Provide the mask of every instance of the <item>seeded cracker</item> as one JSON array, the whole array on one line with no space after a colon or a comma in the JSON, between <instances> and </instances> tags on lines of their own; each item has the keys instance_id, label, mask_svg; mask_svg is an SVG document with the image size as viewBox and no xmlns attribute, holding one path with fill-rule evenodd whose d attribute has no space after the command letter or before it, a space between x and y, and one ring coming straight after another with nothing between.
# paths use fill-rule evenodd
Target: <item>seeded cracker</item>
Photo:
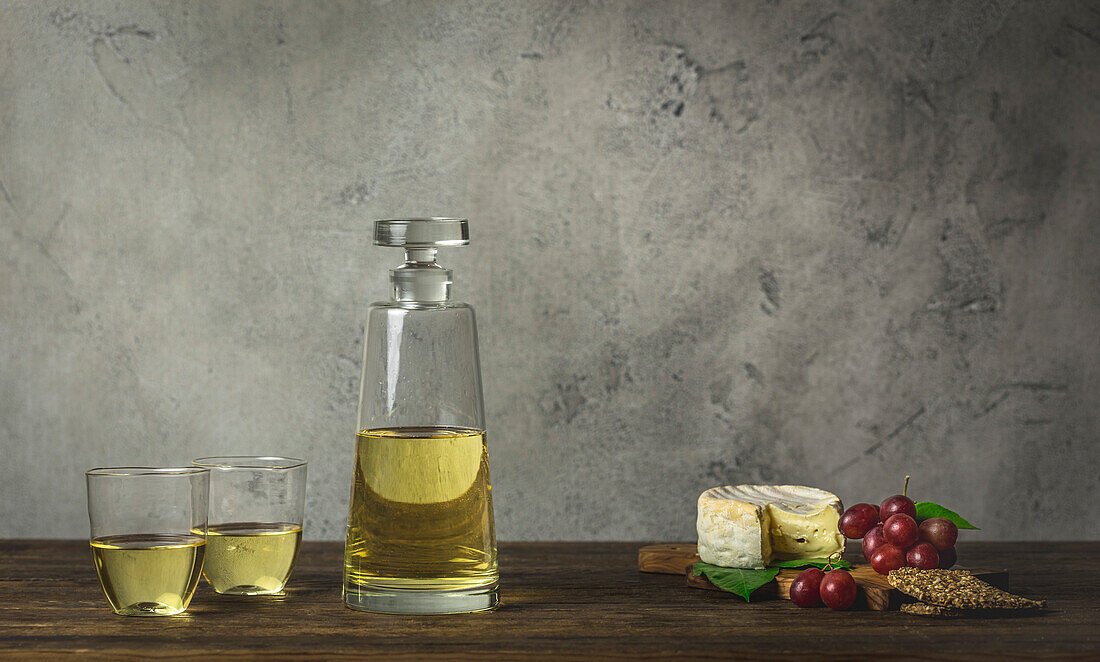
<instances>
[{"instance_id":1,"label":"seeded cracker","mask_svg":"<svg viewBox=\"0 0 1100 662\"><path fill-rule=\"evenodd\" d=\"M900 612L936 618L955 618L967 616L967 611L949 607L944 607L917 602L904 604L900 605Z\"/></svg>"},{"instance_id":2,"label":"seeded cracker","mask_svg":"<svg viewBox=\"0 0 1100 662\"><path fill-rule=\"evenodd\" d=\"M912 568L902 568L890 571L888 582L900 591L930 605L967 610L1009 610L1036 609L1046 607L1044 602L1027 599L998 589L972 576L968 571L939 569L923 570Z\"/></svg>"},{"instance_id":3,"label":"seeded cracker","mask_svg":"<svg viewBox=\"0 0 1100 662\"><path fill-rule=\"evenodd\" d=\"M1033 613L1033 610L985 609L960 609L952 607L945 607L918 602L902 604L899 610L904 613L939 619L984 618L990 618L1014 616Z\"/></svg>"}]
</instances>

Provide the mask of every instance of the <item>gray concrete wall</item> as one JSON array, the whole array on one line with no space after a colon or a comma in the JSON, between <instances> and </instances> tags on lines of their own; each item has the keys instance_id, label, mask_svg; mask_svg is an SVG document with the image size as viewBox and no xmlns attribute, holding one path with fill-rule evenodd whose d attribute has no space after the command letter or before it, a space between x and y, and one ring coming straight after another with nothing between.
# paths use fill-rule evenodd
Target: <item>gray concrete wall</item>
<instances>
[{"instance_id":1,"label":"gray concrete wall","mask_svg":"<svg viewBox=\"0 0 1100 662\"><path fill-rule=\"evenodd\" d=\"M473 245L442 256L456 270L458 295L479 309L498 527L501 539L692 539L697 492L725 482L787 482L822 486L853 502L894 494L909 472L914 496L943 501L984 527L971 539L1098 538L1100 346L1100 9L1087 2L472 2L0 2L0 536L84 536L87 531L82 470L97 465L183 462L210 453L281 453L310 459L307 536L339 539L345 521L365 305L387 294L386 271L400 256L371 245L371 220L392 215L459 214L471 218Z\"/></svg>"}]
</instances>

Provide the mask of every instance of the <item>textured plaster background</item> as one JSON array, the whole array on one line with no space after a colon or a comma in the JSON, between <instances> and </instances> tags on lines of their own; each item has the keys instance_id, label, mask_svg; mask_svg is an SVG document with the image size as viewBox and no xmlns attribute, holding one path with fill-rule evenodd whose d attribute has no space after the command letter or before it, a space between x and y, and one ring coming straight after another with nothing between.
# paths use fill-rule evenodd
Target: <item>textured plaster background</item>
<instances>
[{"instance_id":1,"label":"textured plaster background","mask_svg":"<svg viewBox=\"0 0 1100 662\"><path fill-rule=\"evenodd\" d=\"M1100 380L1100 2L324 2L0 2L0 536L84 536L87 531L82 470L97 465L183 462L211 453L282 453L310 459L307 536L339 539L346 514L365 306L387 295L387 271L401 255L371 245L371 220L396 214L469 216L474 244L443 252L442 262L456 270L457 295L479 309L498 529L501 539L694 539L695 496L705 487L738 482L792 482L828 487L849 503L891 495L913 473L912 494L950 504L984 528L971 539L1097 538Z\"/></svg>"}]
</instances>

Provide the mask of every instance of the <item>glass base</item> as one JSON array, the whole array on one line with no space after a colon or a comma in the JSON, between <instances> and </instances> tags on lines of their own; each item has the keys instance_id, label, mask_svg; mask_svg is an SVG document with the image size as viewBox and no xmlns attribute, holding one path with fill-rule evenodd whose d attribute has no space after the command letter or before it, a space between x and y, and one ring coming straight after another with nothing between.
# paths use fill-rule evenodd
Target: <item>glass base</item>
<instances>
[{"instance_id":1,"label":"glass base","mask_svg":"<svg viewBox=\"0 0 1100 662\"><path fill-rule=\"evenodd\" d=\"M260 586L250 585L242 585L223 590L214 589L216 593L224 595L251 596L273 595L282 593L283 585L275 589L265 588Z\"/></svg>"},{"instance_id":2,"label":"glass base","mask_svg":"<svg viewBox=\"0 0 1100 662\"><path fill-rule=\"evenodd\" d=\"M182 608L158 602L143 602L136 603L120 608L114 610L116 614L124 616L154 617L161 616L173 616L181 614L186 610L186 606Z\"/></svg>"},{"instance_id":3,"label":"glass base","mask_svg":"<svg viewBox=\"0 0 1100 662\"><path fill-rule=\"evenodd\" d=\"M357 586L351 590L345 587L344 594L344 601L347 607L356 610L380 613L401 614L452 614L495 610L500 604L498 584L473 588L443 591L398 589L377 587Z\"/></svg>"}]
</instances>

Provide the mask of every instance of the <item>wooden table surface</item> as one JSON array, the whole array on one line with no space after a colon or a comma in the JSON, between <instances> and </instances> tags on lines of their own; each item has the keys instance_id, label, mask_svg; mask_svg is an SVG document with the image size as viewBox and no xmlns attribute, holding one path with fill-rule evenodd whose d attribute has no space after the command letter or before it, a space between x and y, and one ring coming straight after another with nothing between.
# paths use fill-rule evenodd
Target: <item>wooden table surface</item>
<instances>
[{"instance_id":1,"label":"wooden table surface","mask_svg":"<svg viewBox=\"0 0 1100 662\"><path fill-rule=\"evenodd\" d=\"M835 612L825 609L801 609L786 601L773 600L747 604L725 594L688 588L680 577L639 573L636 568L637 543L503 543L500 548L503 606L498 612L447 616L394 616L354 612L343 607L340 594L341 543L306 543L284 598L229 598L216 595L202 582L187 614L170 618L117 617L111 613L97 583L86 541L0 540L0 657L58 658L63 654L94 654L111 659L218 654L221 659L238 657L347 659L363 656L415 659L428 656L485 661L512 657L724 658L805 659L850 658L857 655L885 653L930 659L1023 658L1100 659L1100 542L1051 543L969 543L960 545L960 556L966 564L1010 570L1012 591L1048 600L1049 609L1040 615L1002 619L934 620L893 612Z\"/></svg>"}]
</instances>

